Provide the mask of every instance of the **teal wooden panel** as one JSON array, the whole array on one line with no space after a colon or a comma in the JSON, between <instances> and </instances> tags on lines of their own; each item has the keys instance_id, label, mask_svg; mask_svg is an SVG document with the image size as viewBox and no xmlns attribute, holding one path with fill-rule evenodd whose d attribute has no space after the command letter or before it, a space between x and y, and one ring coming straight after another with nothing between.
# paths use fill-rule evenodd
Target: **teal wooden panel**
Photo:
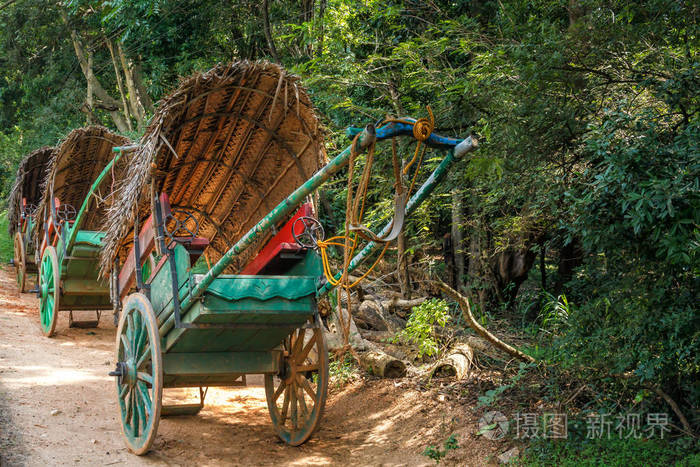
<instances>
[{"instance_id":1,"label":"teal wooden panel","mask_svg":"<svg viewBox=\"0 0 700 467\"><path fill-rule=\"evenodd\" d=\"M173 296L172 285L172 278L170 266L167 258L163 265L156 273L151 282L151 302L156 315L159 316L172 301ZM190 259L189 254L185 248L178 244L174 249L176 269L178 277L179 289L182 289L190 279Z\"/></svg>"},{"instance_id":2,"label":"teal wooden panel","mask_svg":"<svg viewBox=\"0 0 700 467\"><path fill-rule=\"evenodd\" d=\"M78 230L76 237L75 244L81 244L90 245L99 248L102 246L102 242L106 233L102 232L83 230Z\"/></svg>"},{"instance_id":3,"label":"teal wooden panel","mask_svg":"<svg viewBox=\"0 0 700 467\"><path fill-rule=\"evenodd\" d=\"M248 374L252 373L269 374L275 374L279 372L280 351L259 352L252 351L238 352L177 353L163 354L163 369L164 375L173 376L185 376L192 377L196 376Z\"/></svg>"},{"instance_id":4,"label":"teal wooden panel","mask_svg":"<svg viewBox=\"0 0 700 467\"><path fill-rule=\"evenodd\" d=\"M207 289L207 295L213 295L225 300L233 301L248 298L254 298L260 300L269 300L275 298L282 298L292 300L316 294L316 277L310 276L260 276L238 275L222 275L215 279Z\"/></svg>"},{"instance_id":5,"label":"teal wooden panel","mask_svg":"<svg viewBox=\"0 0 700 467\"><path fill-rule=\"evenodd\" d=\"M163 379L163 387L166 388L189 387L210 387L245 386L240 379L241 374L233 374L229 375L199 375L191 377L187 376L171 376L165 375Z\"/></svg>"},{"instance_id":6,"label":"teal wooden panel","mask_svg":"<svg viewBox=\"0 0 700 467\"><path fill-rule=\"evenodd\" d=\"M59 298L59 310L67 311L70 310L112 310L112 305L108 295L64 295Z\"/></svg>"},{"instance_id":7,"label":"teal wooden panel","mask_svg":"<svg viewBox=\"0 0 700 467\"><path fill-rule=\"evenodd\" d=\"M317 278L322 277L323 271L321 255L314 250L307 250L307 251L303 259L299 261L287 271L285 273L286 275L295 276L309 276Z\"/></svg>"},{"instance_id":8,"label":"teal wooden panel","mask_svg":"<svg viewBox=\"0 0 700 467\"><path fill-rule=\"evenodd\" d=\"M212 295L207 292L203 301L197 302L181 317L184 323L217 323L238 324L289 325L278 328L250 329L246 328L228 329L224 332L220 329L174 329L165 336L165 348L167 352L195 352L202 347L211 350L262 350L269 349L277 345L294 329L304 324L313 314L315 307L315 296L311 295L292 300L275 297L266 300L248 299L238 300L223 300L219 295ZM280 280L271 276L265 277L269 280Z\"/></svg>"}]
</instances>

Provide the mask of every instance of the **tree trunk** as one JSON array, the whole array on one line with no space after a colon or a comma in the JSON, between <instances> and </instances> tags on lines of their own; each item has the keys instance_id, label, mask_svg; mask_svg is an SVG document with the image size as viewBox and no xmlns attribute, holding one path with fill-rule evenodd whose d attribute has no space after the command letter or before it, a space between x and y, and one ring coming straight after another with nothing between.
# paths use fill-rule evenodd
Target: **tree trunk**
<instances>
[{"instance_id":1,"label":"tree trunk","mask_svg":"<svg viewBox=\"0 0 700 467\"><path fill-rule=\"evenodd\" d=\"M117 49L124 73L128 91L131 113L137 119L137 127L140 132L145 128L145 112L139 98L139 94L136 88L133 76L133 65L127 58L124 53L120 43L117 43Z\"/></svg>"},{"instance_id":2,"label":"tree trunk","mask_svg":"<svg viewBox=\"0 0 700 467\"><path fill-rule=\"evenodd\" d=\"M125 115L129 131L133 131L130 115L123 84L121 75L114 51L113 41L110 38L104 37L105 42L109 50L114 69L119 91L122 103L124 116Z\"/></svg>"},{"instance_id":3,"label":"tree trunk","mask_svg":"<svg viewBox=\"0 0 700 467\"><path fill-rule=\"evenodd\" d=\"M265 35L273 60L277 63L281 63L275 46L273 37L271 31L271 27L269 17L268 4L268 0L263 0L262 9L263 23L263 27Z\"/></svg>"},{"instance_id":4,"label":"tree trunk","mask_svg":"<svg viewBox=\"0 0 700 467\"><path fill-rule=\"evenodd\" d=\"M374 349L369 351L361 353L359 356L360 363L364 369L374 376L389 378L399 378L405 376L406 372L406 365L400 360L376 349Z\"/></svg>"},{"instance_id":5,"label":"tree trunk","mask_svg":"<svg viewBox=\"0 0 700 467\"><path fill-rule=\"evenodd\" d=\"M92 71L83 45L76 31L70 27L69 19L65 11L61 10L60 15L68 28L75 52L82 71L87 81L90 81L90 85L92 90L92 94L98 98L101 102L103 107L108 111L115 125L120 132L124 133L128 131L128 126L124 117L119 109L120 105L118 101L110 96L101 85ZM88 110L92 112L93 108Z\"/></svg>"},{"instance_id":6,"label":"tree trunk","mask_svg":"<svg viewBox=\"0 0 700 467\"><path fill-rule=\"evenodd\" d=\"M463 224L464 222L461 191L454 187L451 192L452 198L452 216L451 233L455 273L454 283L457 290L461 289L464 280L465 270L464 244L463 237Z\"/></svg>"},{"instance_id":7,"label":"tree trunk","mask_svg":"<svg viewBox=\"0 0 700 467\"><path fill-rule=\"evenodd\" d=\"M470 284L467 290L475 290L472 284L478 283L482 278L481 256L482 248L482 238L479 219L477 219L474 226L470 229L469 244L469 256L467 274ZM483 310L485 305L487 292L485 288L481 287L481 288L476 289L476 299L481 310Z\"/></svg>"},{"instance_id":8,"label":"tree trunk","mask_svg":"<svg viewBox=\"0 0 700 467\"><path fill-rule=\"evenodd\" d=\"M406 247L406 239L405 232L402 230L397 239L397 275L403 299L411 299L411 283L408 265Z\"/></svg>"},{"instance_id":9,"label":"tree trunk","mask_svg":"<svg viewBox=\"0 0 700 467\"><path fill-rule=\"evenodd\" d=\"M92 125L97 123L94 113L93 86L94 79L87 78L87 94L86 98L87 112L87 125ZM88 72L89 76L93 76L93 58L92 54L88 52L87 54L88 66L87 64Z\"/></svg>"},{"instance_id":10,"label":"tree trunk","mask_svg":"<svg viewBox=\"0 0 700 467\"><path fill-rule=\"evenodd\" d=\"M461 380L468 375L473 363L473 351L470 346L463 344L459 344L448 352L446 356L434 364L429 373L431 377L436 376L455 376L456 380Z\"/></svg>"},{"instance_id":11,"label":"tree trunk","mask_svg":"<svg viewBox=\"0 0 700 467\"><path fill-rule=\"evenodd\" d=\"M454 256L454 249L452 243L452 237L450 233L446 233L443 237L442 248L443 256L443 260L445 264L445 279L451 286L456 287L456 276Z\"/></svg>"},{"instance_id":12,"label":"tree trunk","mask_svg":"<svg viewBox=\"0 0 700 467\"><path fill-rule=\"evenodd\" d=\"M540 262L539 267L540 265L540 271L541 287L543 291L547 291L546 263L545 265L546 245L543 239L540 243L540 259L539 257Z\"/></svg>"},{"instance_id":13,"label":"tree trunk","mask_svg":"<svg viewBox=\"0 0 700 467\"><path fill-rule=\"evenodd\" d=\"M573 272L576 267L580 265L582 261L583 253L575 237L570 243L560 248L559 253L557 280L554 286L555 294L558 295L562 292L564 285L573 278Z\"/></svg>"},{"instance_id":14,"label":"tree trunk","mask_svg":"<svg viewBox=\"0 0 700 467\"><path fill-rule=\"evenodd\" d=\"M324 28L324 18L326 6L326 0L320 0L319 11L319 17L318 15L320 25L319 28L319 45L316 52L316 56L319 57L323 55L324 37L325 33Z\"/></svg>"},{"instance_id":15,"label":"tree trunk","mask_svg":"<svg viewBox=\"0 0 700 467\"><path fill-rule=\"evenodd\" d=\"M151 98L143 82L142 76L143 74L139 60L132 63L133 67L133 77L135 85L138 91L140 100L145 109L152 114L155 113L155 107Z\"/></svg>"}]
</instances>

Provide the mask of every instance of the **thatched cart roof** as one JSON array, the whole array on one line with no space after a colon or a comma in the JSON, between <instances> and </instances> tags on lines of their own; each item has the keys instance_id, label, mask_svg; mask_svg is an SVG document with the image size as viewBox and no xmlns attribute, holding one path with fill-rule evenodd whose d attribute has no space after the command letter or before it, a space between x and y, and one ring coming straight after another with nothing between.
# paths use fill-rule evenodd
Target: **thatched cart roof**
<instances>
[{"instance_id":1,"label":"thatched cart roof","mask_svg":"<svg viewBox=\"0 0 700 467\"><path fill-rule=\"evenodd\" d=\"M239 238L282 200L318 170L326 160L320 127L309 97L296 78L277 65L265 62L239 62L228 65L220 65L204 73L197 73L183 80L178 88L160 102L157 111L140 143L140 149L129 155L129 168L119 186L114 208L109 211L104 228L107 234L101 260L103 272L109 269L117 255L121 265L133 238L134 215L137 207L142 220L150 214L150 193L165 192L169 197L172 208L188 211L196 217L200 227L199 235L209 238L210 244L206 253L211 262L217 261ZM240 263L229 269L233 272L244 265Z\"/></svg>"},{"instance_id":2,"label":"thatched cart roof","mask_svg":"<svg viewBox=\"0 0 700 467\"><path fill-rule=\"evenodd\" d=\"M17 227L21 213L21 207L22 199L26 198L28 204L38 205L42 195L42 186L45 179L47 168L53 152L55 148L49 147L43 147L26 155L20 163L17 170L16 180L9 195L8 217L9 225L9 234L13 235Z\"/></svg>"},{"instance_id":3,"label":"thatched cart roof","mask_svg":"<svg viewBox=\"0 0 700 467\"><path fill-rule=\"evenodd\" d=\"M58 198L61 204L69 204L79 210L93 183L104 168L114 156L112 147L130 144L129 139L100 126L91 126L73 130L54 151L43 186L43 195L37 211L37 219L44 219L45 210L49 209L51 196ZM107 207L110 203L109 195L114 187L110 175L104 179L98 194L102 201L88 211L82 229L95 231L101 228ZM115 180L125 165L120 162L114 170Z\"/></svg>"}]
</instances>

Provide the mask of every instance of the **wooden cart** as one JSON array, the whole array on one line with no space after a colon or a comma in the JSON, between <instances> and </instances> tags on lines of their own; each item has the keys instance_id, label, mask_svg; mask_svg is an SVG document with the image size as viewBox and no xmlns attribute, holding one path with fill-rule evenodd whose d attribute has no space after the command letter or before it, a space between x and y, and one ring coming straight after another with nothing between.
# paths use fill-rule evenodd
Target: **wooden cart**
<instances>
[{"instance_id":1,"label":"wooden cart","mask_svg":"<svg viewBox=\"0 0 700 467\"><path fill-rule=\"evenodd\" d=\"M327 394L328 358L321 319L316 304L318 294L325 288L319 254L298 236L307 235L319 240L307 226L317 226L309 199L319 186L348 163L350 147L319 169L322 146L308 98L293 78L274 65L245 63L219 68L187 80L161 106L137 151L128 156L129 167L118 203L125 209L110 212L101 264L110 268L118 319L115 378L122 431L129 450L143 455L153 443L161 415L199 412L207 387L243 385L247 374L263 374L268 407L276 434L291 446L305 442L319 425ZM463 144L463 153L471 149L471 142L444 139L451 152L406 206L409 213L437 185L455 157L454 145ZM177 406L162 406L163 388L200 387L200 403ZM411 132L411 123L382 127L376 134L390 137ZM357 138L357 151L376 140L374 128L370 126Z\"/></svg>"},{"instance_id":2,"label":"wooden cart","mask_svg":"<svg viewBox=\"0 0 700 467\"><path fill-rule=\"evenodd\" d=\"M35 252L36 246L32 235L35 225L35 215L41 195L41 189L54 148L48 147L43 147L27 155L21 162L18 168L15 183L10 194L8 206L8 216L9 232L14 242L14 252L13 263L20 292L26 292L28 275L35 275L38 271L35 259Z\"/></svg>"},{"instance_id":3,"label":"wooden cart","mask_svg":"<svg viewBox=\"0 0 700 467\"><path fill-rule=\"evenodd\" d=\"M39 246L36 257L40 259L39 275L40 321L42 331L48 338L54 335L59 310L69 311L69 325L79 327L97 327L101 310L112 310L108 281L99 280L97 264L103 234L99 230L106 210L111 202L112 178L121 168L114 165L112 148L129 142L127 138L117 135L102 127L93 126L74 130L56 150L48 171L44 194L37 211L37 218L44 220L35 230L34 240ZM73 320L73 311L95 310L96 320L84 321ZM79 212L74 206L80 206Z\"/></svg>"}]
</instances>

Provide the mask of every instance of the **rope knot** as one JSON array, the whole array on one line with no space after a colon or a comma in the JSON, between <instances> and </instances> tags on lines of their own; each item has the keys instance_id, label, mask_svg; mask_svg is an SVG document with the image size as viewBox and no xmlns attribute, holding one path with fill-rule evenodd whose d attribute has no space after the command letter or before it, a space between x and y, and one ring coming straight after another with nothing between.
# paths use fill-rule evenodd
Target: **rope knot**
<instances>
[{"instance_id":1,"label":"rope knot","mask_svg":"<svg viewBox=\"0 0 700 467\"><path fill-rule=\"evenodd\" d=\"M429 120L425 118L421 118L414 123L413 130L413 135L415 139L422 142L427 140L430 136L433 130L433 124Z\"/></svg>"}]
</instances>

